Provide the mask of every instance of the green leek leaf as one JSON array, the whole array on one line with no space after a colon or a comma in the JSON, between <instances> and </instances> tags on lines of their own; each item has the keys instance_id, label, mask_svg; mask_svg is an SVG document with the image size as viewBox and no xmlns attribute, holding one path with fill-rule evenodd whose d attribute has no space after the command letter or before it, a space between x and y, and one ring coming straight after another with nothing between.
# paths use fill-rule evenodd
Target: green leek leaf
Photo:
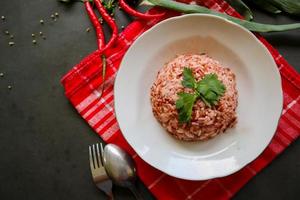
<instances>
[{"instance_id":1,"label":"green leek leaf","mask_svg":"<svg viewBox=\"0 0 300 200\"><path fill-rule=\"evenodd\" d=\"M300 16L300 0L264 0L267 2L273 5L279 9L290 14Z\"/></svg>"},{"instance_id":2,"label":"green leek leaf","mask_svg":"<svg viewBox=\"0 0 300 200\"><path fill-rule=\"evenodd\" d=\"M277 14L281 13L282 11L280 10L272 4L267 2L266 0L252 0L254 4L255 4L261 9L266 11L270 13Z\"/></svg>"},{"instance_id":3,"label":"green leek leaf","mask_svg":"<svg viewBox=\"0 0 300 200\"><path fill-rule=\"evenodd\" d=\"M277 25L265 24L247 21L248 20L242 20L222 13L211 10L202 6L195 5L191 5L174 1L172 0L147 0L151 3L155 5L180 12L188 14L193 13L197 13L210 14L212 15L221 17L226 19L237 24L238 24L251 31L260 32L275 32L291 30L296 29L300 29L300 23L289 24L281 25Z\"/></svg>"},{"instance_id":4,"label":"green leek leaf","mask_svg":"<svg viewBox=\"0 0 300 200\"><path fill-rule=\"evenodd\" d=\"M231 6L247 20L251 20L253 19L253 15L251 11L247 5L241 0L225 0L229 5L230 3L230 7Z\"/></svg>"}]
</instances>

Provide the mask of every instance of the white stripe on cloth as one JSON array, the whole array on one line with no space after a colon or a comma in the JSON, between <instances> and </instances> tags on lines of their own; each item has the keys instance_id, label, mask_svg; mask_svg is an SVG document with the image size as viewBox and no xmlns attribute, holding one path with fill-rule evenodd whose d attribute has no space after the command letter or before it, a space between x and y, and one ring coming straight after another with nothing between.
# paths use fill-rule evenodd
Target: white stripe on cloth
<instances>
[{"instance_id":1,"label":"white stripe on cloth","mask_svg":"<svg viewBox=\"0 0 300 200\"><path fill-rule=\"evenodd\" d=\"M278 70L281 70L284 66L284 64L278 64L280 65L276 65L278 66Z\"/></svg>"},{"instance_id":2,"label":"white stripe on cloth","mask_svg":"<svg viewBox=\"0 0 300 200\"><path fill-rule=\"evenodd\" d=\"M105 106L107 107L105 107L95 114L92 118L88 120L88 122L93 128L95 124L96 124L108 114L108 113L113 111L112 106L113 106L113 102L112 100L109 104L105 103Z\"/></svg>"},{"instance_id":3,"label":"white stripe on cloth","mask_svg":"<svg viewBox=\"0 0 300 200\"><path fill-rule=\"evenodd\" d=\"M101 96L102 83L97 89L93 90L93 92L83 100L77 105L74 107L79 111L77 112L81 112L86 108L93 102L98 98ZM106 82L106 84L111 83L113 83L116 75L116 73L114 73Z\"/></svg>"},{"instance_id":4,"label":"white stripe on cloth","mask_svg":"<svg viewBox=\"0 0 300 200\"><path fill-rule=\"evenodd\" d=\"M279 62L283 57L279 54L275 59L276 62Z\"/></svg>"},{"instance_id":5,"label":"white stripe on cloth","mask_svg":"<svg viewBox=\"0 0 300 200\"><path fill-rule=\"evenodd\" d=\"M221 4L218 5L224 10L226 9L222 8L228 4L224 1L222 1ZM230 8L229 6L228 8Z\"/></svg>"},{"instance_id":6,"label":"white stripe on cloth","mask_svg":"<svg viewBox=\"0 0 300 200\"><path fill-rule=\"evenodd\" d=\"M289 145L290 144L290 140L283 135L283 134L279 132L277 135L277 136L281 142L285 144L285 145ZM283 128L281 132L284 132Z\"/></svg>"},{"instance_id":7,"label":"white stripe on cloth","mask_svg":"<svg viewBox=\"0 0 300 200\"><path fill-rule=\"evenodd\" d=\"M127 45L125 46L130 46L132 43L132 41L128 41L125 37L123 33L122 32L119 36L119 38L123 40L123 42Z\"/></svg>"},{"instance_id":8,"label":"white stripe on cloth","mask_svg":"<svg viewBox=\"0 0 300 200\"><path fill-rule=\"evenodd\" d=\"M285 109L283 109L282 114L283 115L290 109L295 105L300 98L300 94L296 99L292 101L287 105Z\"/></svg>"},{"instance_id":9,"label":"white stripe on cloth","mask_svg":"<svg viewBox=\"0 0 300 200\"><path fill-rule=\"evenodd\" d=\"M225 12L229 15L231 15L235 13L235 11L230 7L229 6Z\"/></svg>"},{"instance_id":10,"label":"white stripe on cloth","mask_svg":"<svg viewBox=\"0 0 300 200\"><path fill-rule=\"evenodd\" d=\"M93 61L93 59L88 60L85 64L84 62L84 65L80 66L80 68L77 67L79 66L76 66L72 69L74 69L73 72L67 77L72 76L73 78L74 74L75 73L76 73L80 75L81 75L80 72L81 70L85 68L85 66L86 66L90 65Z\"/></svg>"},{"instance_id":11,"label":"white stripe on cloth","mask_svg":"<svg viewBox=\"0 0 300 200\"><path fill-rule=\"evenodd\" d=\"M287 123L288 119L284 118L282 118L279 124L279 127L283 130L291 137L294 139L298 137L299 135L298 129L297 131L294 127L290 126L291 125Z\"/></svg>"},{"instance_id":12,"label":"white stripe on cloth","mask_svg":"<svg viewBox=\"0 0 300 200\"><path fill-rule=\"evenodd\" d=\"M248 165L245 167L253 174L251 175L256 175L258 173Z\"/></svg>"},{"instance_id":13,"label":"white stripe on cloth","mask_svg":"<svg viewBox=\"0 0 300 200\"><path fill-rule=\"evenodd\" d=\"M279 154L284 148L281 144L276 141L276 139L273 139L271 143L270 143L268 147L270 148L268 149L271 149L275 154Z\"/></svg>"},{"instance_id":14,"label":"white stripe on cloth","mask_svg":"<svg viewBox=\"0 0 300 200\"><path fill-rule=\"evenodd\" d=\"M119 131L119 127L117 122L115 120L115 123L111 126L102 134L99 132L98 132L102 137L104 141L106 141L111 137L118 131Z\"/></svg>"},{"instance_id":15,"label":"white stripe on cloth","mask_svg":"<svg viewBox=\"0 0 300 200\"><path fill-rule=\"evenodd\" d=\"M213 180L215 179L211 179L209 180L208 180L204 183L198 188L196 190L186 197L186 200L192 199L194 195L195 195L203 189Z\"/></svg>"},{"instance_id":16,"label":"white stripe on cloth","mask_svg":"<svg viewBox=\"0 0 300 200\"><path fill-rule=\"evenodd\" d=\"M186 185L182 184L181 180L177 180L176 178L176 184L177 186L184 195L186 197L190 194L187 192L185 187L184 186Z\"/></svg>"},{"instance_id":17,"label":"white stripe on cloth","mask_svg":"<svg viewBox=\"0 0 300 200\"><path fill-rule=\"evenodd\" d=\"M290 112L286 112L284 116L285 116L287 120L299 129L300 129L300 125L299 120L292 115L291 116ZM297 116L296 112L295 115Z\"/></svg>"},{"instance_id":18,"label":"white stripe on cloth","mask_svg":"<svg viewBox=\"0 0 300 200\"><path fill-rule=\"evenodd\" d=\"M284 101L289 102L293 101L295 99L291 97L288 93L284 92L283 95L284 97Z\"/></svg>"},{"instance_id":19,"label":"white stripe on cloth","mask_svg":"<svg viewBox=\"0 0 300 200\"><path fill-rule=\"evenodd\" d=\"M219 2L215 2L214 0L215 5L216 3L218 7L217 10L220 12L225 13L229 15L231 15L237 12L236 11L236 10L232 8L233 7L229 5L226 1L222 1L221 3Z\"/></svg>"},{"instance_id":20,"label":"white stripe on cloth","mask_svg":"<svg viewBox=\"0 0 300 200\"><path fill-rule=\"evenodd\" d=\"M77 112L81 112L89 105L95 100L98 98L97 93L92 93L77 105L74 107L79 111ZM101 90L101 87L100 87L96 90Z\"/></svg>"},{"instance_id":21,"label":"white stripe on cloth","mask_svg":"<svg viewBox=\"0 0 300 200\"><path fill-rule=\"evenodd\" d=\"M89 79L84 75L81 73L80 72L80 71L77 67L76 65L74 68L75 69L75 73L77 73L88 85L91 90L94 90L93 93L95 93L96 96L101 96L101 93L97 90L95 90L95 88L94 89L92 84L90 84L90 79Z\"/></svg>"},{"instance_id":22,"label":"white stripe on cloth","mask_svg":"<svg viewBox=\"0 0 300 200\"><path fill-rule=\"evenodd\" d=\"M218 179L215 179L217 184L227 193L229 199L230 198L233 196L233 195L231 191Z\"/></svg>"},{"instance_id":23,"label":"white stripe on cloth","mask_svg":"<svg viewBox=\"0 0 300 200\"><path fill-rule=\"evenodd\" d=\"M112 115L102 123L101 124L100 126L96 128L96 132L101 132L104 127L108 125L106 124L108 124L113 120L115 119L115 116L113 112L112 111Z\"/></svg>"},{"instance_id":24,"label":"white stripe on cloth","mask_svg":"<svg viewBox=\"0 0 300 200\"><path fill-rule=\"evenodd\" d=\"M149 184L148 188L149 190L159 183L166 175L167 174L162 173L157 179L150 184Z\"/></svg>"},{"instance_id":25,"label":"white stripe on cloth","mask_svg":"<svg viewBox=\"0 0 300 200\"><path fill-rule=\"evenodd\" d=\"M113 96L113 92L112 91L110 92L106 95L104 97L100 98L98 102L85 113L82 115L84 119L85 118L89 117L89 115L93 112L100 106L107 102L108 99Z\"/></svg>"},{"instance_id":26,"label":"white stripe on cloth","mask_svg":"<svg viewBox=\"0 0 300 200\"><path fill-rule=\"evenodd\" d=\"M222 12L222 8L218 5L220 4L214 3L211 7L211 9Z\"/></svg>"},{"instance_id":27,"label":"white stripe on cloth","mask_svg":"<svg viewBox=\"0 0 300 200\"><path fill-rule=\"evenodd\" d=\"M112 57L110 57L106 59L107 65L111 68L113 69L115 75L115 72L117 72L117 68L115 67L111 58Z\"/></svg>"}]
</instances>

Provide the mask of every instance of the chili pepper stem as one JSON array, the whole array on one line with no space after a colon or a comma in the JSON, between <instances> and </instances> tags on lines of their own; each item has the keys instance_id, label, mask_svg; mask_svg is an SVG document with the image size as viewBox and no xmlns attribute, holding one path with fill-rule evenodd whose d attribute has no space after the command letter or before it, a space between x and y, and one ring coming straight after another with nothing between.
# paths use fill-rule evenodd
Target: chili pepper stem
<instances>
[{"instance_id":1,"label":"chili pepper stem","mask_svg":"<svg viewBox=\"0 0 300 200\"><path fill-rule=\"evenodd\" d=\"M102 82L101 95L101 97L103 93L105 88L105 84L106 70L106 64L107 66L106 58L104 54L101 55L102 61Z\"/></svg>"}]
</instances>

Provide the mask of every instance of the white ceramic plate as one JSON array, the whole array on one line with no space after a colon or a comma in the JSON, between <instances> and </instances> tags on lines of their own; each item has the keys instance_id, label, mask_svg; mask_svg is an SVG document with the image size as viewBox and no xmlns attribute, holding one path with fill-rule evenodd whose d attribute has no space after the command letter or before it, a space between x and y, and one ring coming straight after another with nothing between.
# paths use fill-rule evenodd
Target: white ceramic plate
<instances>
[{"instance_id":1,"label":"white ceramic plate","mask_svg":"<svg viewBox=\"0 0 300 200\"><path fill-rule=\"evenodd\" d=\"M116 79L114 92L115 98L115 112L124 137L142 159L154 167L174 177L191 180L204 180L229 175L239 170L257 157L264 150L271 140L275 132L281 112L283 100L280 75L273 59L268 51L256 38L251 32L239 26L221 18L209 15L194 14L171 18L160 23L140 36L130 48L124 57ZM210 140L203 142L183 142L175 139L165 131L153 116L150 101L150 88L156 77L157 73L164 63L174 58L176 54L191 53L202 53L203 51L213 58L232 69L237 78L237 88L239 93L237 115L238 113L238 122L237 126Z\"/></svg>"}]
</instances>

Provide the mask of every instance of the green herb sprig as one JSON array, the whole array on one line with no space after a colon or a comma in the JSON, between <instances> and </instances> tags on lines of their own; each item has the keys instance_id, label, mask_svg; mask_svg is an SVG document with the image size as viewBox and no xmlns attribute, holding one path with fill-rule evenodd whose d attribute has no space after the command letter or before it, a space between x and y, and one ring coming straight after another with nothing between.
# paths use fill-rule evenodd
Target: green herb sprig
<instances>
[{"instance_id":1,"label":"green herb sprig","mask_svg":"<svg viewBox=\"0 0 300 200\"><path fill-rule=\"evenodd\" d=\"M241 0L224 0L228 3L239 13L243 16L244 16L245 19L251 21L253 18L253 14L249 7ZM264 1L266 0L262 0Z\"/></svg>"},{"instance_id":2,"label":"green herb sprig","mask_svg":"<svg viewBox=\"0 0 300 200\"><path fill-rule=\"evenodd\" d=\"M176 108L179 114L179 121L182 123L186 123L190 121L192 114L193 105L195 104L196 100L201 99L207 106L211 107L217 104L220 99L224 94L226 89L224 84L220 81L218 79L217 75L213 73L205 75L201 80L197 82L194 77L191 68L184 68L183 73L183 77L182 84L184 87L192 89L194 93L186 93L184 92L178 93L178 99L176 102Z\"/></svg>"},{"instance_id":3,"label":"green herb sprig","mask_svg":"<svg viewBox=\"0 0 300 200\"><path fill-rule=\"evenodd\" d=\"M108 13L112 15L115 11L116 5L114 4L116 4L115 0L105 0L107 1L103 1L104 5L104 6L108 12Z\"/></svg>"}]
</instances>

